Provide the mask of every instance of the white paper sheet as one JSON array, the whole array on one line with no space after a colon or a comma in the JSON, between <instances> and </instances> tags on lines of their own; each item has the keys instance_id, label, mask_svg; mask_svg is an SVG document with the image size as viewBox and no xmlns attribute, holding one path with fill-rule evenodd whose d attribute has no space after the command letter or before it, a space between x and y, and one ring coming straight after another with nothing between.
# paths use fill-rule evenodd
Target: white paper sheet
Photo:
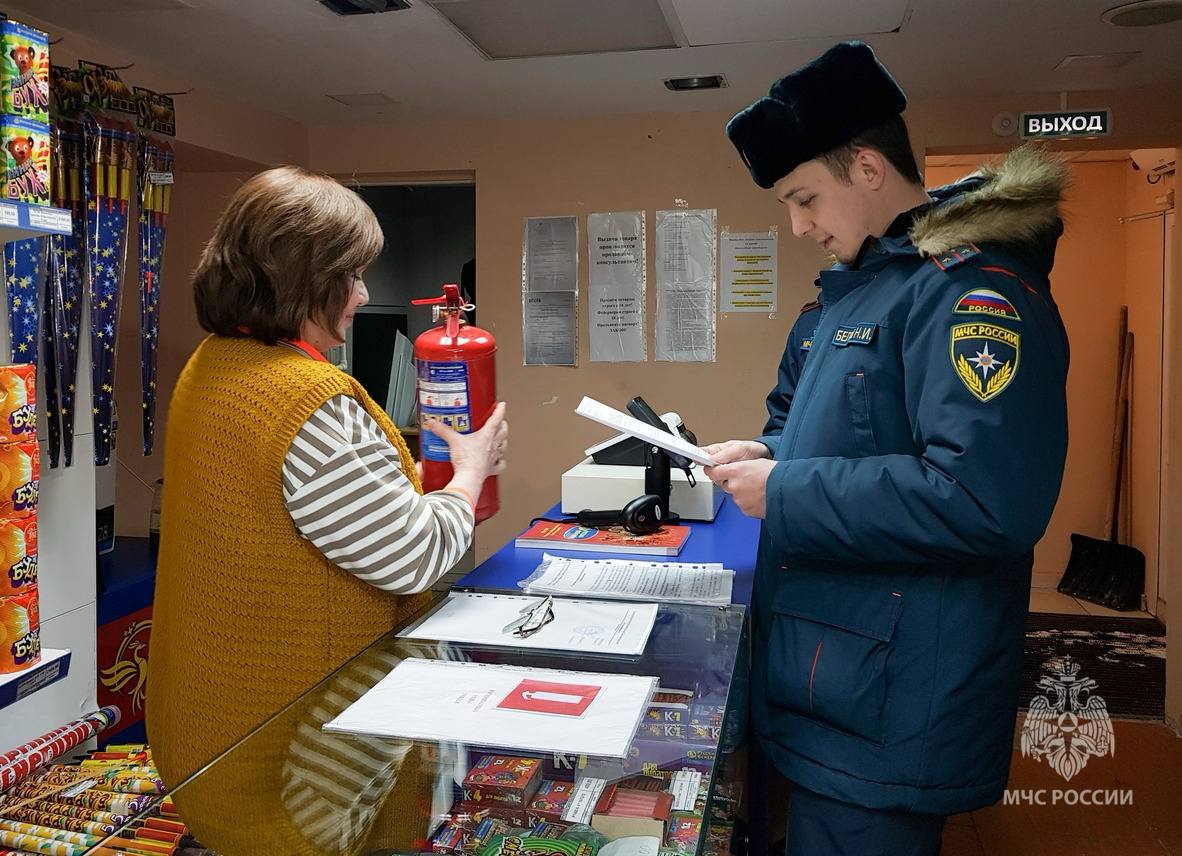
<instances>
[{"instance_id":1,"label":"white paper sheet","mask_svg":"<svg viewBox=\"0 0 1182 856\"><path fill-rule=\"evenodd\" d=\"M645 212L594 213L588 216L588 306L589 354L591 361L645 361L647 357L647 340L645 320L646 296L646 266Z\"/></svg>"},{"instance_id":2,"label":"white paper sheet","mask_svg":"<svg viewBox=\"0 0 1182 856\"><path fill-rule=\"evenodd\" d=\"M716 462L699 447L674 434L663 431L647 424L627 414L609 407L585 395L576 409L576 413L625 434L636 437L660 448L680 454L699 464L706 466L715 466Z\"/></svg>"},{"instance_id":3,"label":"white paper sheet","mask_svg":"<svg viewBox=\"0 0 1182 856\"><path fill-rule=\"evenodd\" d=\"M578 229L576 217L545 217L541 218L527 218L525 224L525 264L526 292L550 291L577 291L578 251Z\"/></svg>"},{"instance_id":4,"label":"white paper sheet","mask_svg":"<svg viewBox=\"0 0 1182 856\"><path fill-rule=\"evenodd\" d=\"M575 559L545 554L543 560L533 574L519 584L530 594L594 595L604 599L638 599L647 601L720 605L731 603L734 572L716 563L643 562L620 559L602 560Z\"/></svg>"},{"instance_id":5,"label":"white paper sheet","mask_svg":"<svg viewBox=\"0 0 1182 856\"><path fill-rule=\"evenodd\" d=\"M777 254L778 230L773 228L767 232L749 233L722 233L720 250L722 271L722 312L775 312L777 308Z\"/></svg>"},{"instance_id":6,"label":"white paper sheet","mask_svg":"<svg viewBox=\"0 0 1182 856\"><path fill-rule=\"evenodd\" d=\"M656 211L656 248L655 271L657 291L656 359L668 361L715 361L717 273L716 210L679 210Z\"/></svg>"},{"instance_id":7,"label":"white paper sheet","mask_svg":"<svg viewBox=\"0 0 1182 856\"><path fill-rule=\"evenodd\" d=\"M427 639L496 646L638 656L642 654L654 624L658 608L656 603L640 604L610 603L596 600L556 598L553 602L554 620L533 635L523 639L502 630L505 626L520 617L522 608L538 605L540 598L530 596L465 592L452 592L433 612L418 623L398 633L399 638Z\"/></svg>"},{"instance_id":8,"label":"white paper sheet","mask_svg":"<svg viewBox=\"0 0 1182 856\"><path fill-rule=\"evenodd\" d=\"M625 758L657 681L655 677L590 673L411 658L404 660L356 702L323 727L325 731L433 741L456 741L499 749L577 754L616 758Z\"/></svg>"},{"instance_id":9,"label":"white paper sheet","mask_svg":"<svg viewBox=\"0 0 1182 856\"><path fill-rule=\"evenodd\" d=\"M523 337L525 365L577 365L577 296L575 292L540 292L523 295Z\"/></svg>"}]
</instances>

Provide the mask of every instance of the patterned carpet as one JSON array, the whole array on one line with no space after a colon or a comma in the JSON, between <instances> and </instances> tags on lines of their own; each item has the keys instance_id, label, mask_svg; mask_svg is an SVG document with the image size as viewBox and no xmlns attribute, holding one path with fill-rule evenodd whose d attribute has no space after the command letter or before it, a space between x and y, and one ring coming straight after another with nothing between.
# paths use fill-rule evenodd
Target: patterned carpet
<instances>
[{"instance_id":1,"label":"patterned carpet","mask_svg":"<svg viewBox=\"0 0 1182 856\"><path fill-rule=\"evenodd\" d=\"M1055 674L1066 656L1079 665L1078 678L1096 681L1090 693L1103 698L1110 716L1143 719L1162 719L1164 713L1166 639L1164 626L1152 618L1123 618L1041 613L1031 613L1028 618L1020 706L1025 709L1033 696L1045 694L1046 690L1038 686L1041 677Z\"/></svg>"}]
</instances>

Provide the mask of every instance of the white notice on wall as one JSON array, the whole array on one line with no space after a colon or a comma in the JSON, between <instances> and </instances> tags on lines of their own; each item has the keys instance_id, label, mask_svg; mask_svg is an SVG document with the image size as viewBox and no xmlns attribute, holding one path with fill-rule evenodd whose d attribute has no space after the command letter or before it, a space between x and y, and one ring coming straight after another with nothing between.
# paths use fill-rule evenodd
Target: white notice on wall
<instances>
[{"instance_id":1,"label":"white notice on wall","mask_svg":"<svg viewBox=\"0 0 1182 856\"><path fill-rule=\"evenodd\" d=\"M645 214L640 212L629 212L589 214L588 219L588 315L590 360L595 361L645 361L647 357L645 315L646 293Z\"/></svg>"},{"instance_id":2,"label":"white notice on wall","mask_svg":"<svg viewBox=\"0 0 1182 856\"><path fill-rule=\"evenodd\" d=\"M767 232L741 233L723 232L721 237L722 295L722 312L775 312L777 307L777 253L778 231L774 228Z\"/></svg>"},{"instance_id":3,"label":"white notice on wall","mask_svg":"<svg viewBox=\"0 0 1182 856\"><path fill-rule=\"evenodd\" d=\"M716 211L712 209L699 210L669 210L656 212L655 266L657 291L656 359L668 361L715 361L717 283Z\"/></svg>"},{"instance_id":4,"label":"white notice on wall","mask_svg":"<svg viewBox=\"0 0 1182 856\"><path fill-rule=\"evenodd\" d=\"M577 292L578 248L578 230L576 217L546 217L542 218L527 218L525 222L524 258L525 292L558 291Z\"/></svg>"},{"instance_id":5,"label":"white notice on wall","mask_svg":"<svg viewBox=\"0 0 1182 856\"><path fill-rule=\"evenodd\" d=\"M523 294L523 337L525 365L577 365L577 294L573 292L539 292Z\"/></svg>"}]
</instances>

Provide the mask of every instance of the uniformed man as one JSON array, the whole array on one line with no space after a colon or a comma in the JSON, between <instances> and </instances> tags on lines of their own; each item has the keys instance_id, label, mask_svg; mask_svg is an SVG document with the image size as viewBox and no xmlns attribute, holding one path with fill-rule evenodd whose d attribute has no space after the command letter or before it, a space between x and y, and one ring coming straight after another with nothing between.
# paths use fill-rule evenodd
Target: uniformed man
<instances>
[{"instance_id":1,"label":"uniformed man","mask_svg":"<svg viewBox=\"0 0 1182 856\"><path fill-rule=\"evenodd\" d=\"M746 513L762 519L754 599L753 717L763 748L793 785L787 853L873 855L938 854L945 816L997 802L1006 785L1016 713L1034 545L1044 532L1059 492L1066 450L1067 338L1047 280L1062 227L1058 209L1066 168L1038 150L1018 149L999 167L925 193L902 118L906 96L864 43L839 44L820 58L774 83L769 93L735 116L726 129L756 183L785 205L795 236L815 240L839 262L820 274L820 318L778 445L733 440L709 448L721 465L707 470Z\"/></svg>"},{"instance_id":2,"label":"uniformed man","mask_svg":"<svg viewBox=\"0 0 1182 856\"><path fill-rule=\"evenodd\" d=\"M819 321L821 304L816 300L803 306L797 319L790 330L777 373L777 384L765 399L769 417L757 442L765 445L773 458L775 455L806 357L812 346L814 332Z\"/></svg>"}]
</instances>

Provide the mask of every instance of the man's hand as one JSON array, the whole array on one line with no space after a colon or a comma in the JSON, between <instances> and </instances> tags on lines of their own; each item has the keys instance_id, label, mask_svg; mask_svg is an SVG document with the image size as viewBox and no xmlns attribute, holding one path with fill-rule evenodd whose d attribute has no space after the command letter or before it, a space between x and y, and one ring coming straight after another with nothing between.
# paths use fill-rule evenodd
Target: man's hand
<instances>
[{"instance_id":1,"label":"man's hand","mask_svg":"<svg viewBox=\"0 0 1182 856\"><path fill-rule=\"evenodd\" d=\"M766 511L766 484L772 470L776 465L775 461L768 459L742 460L713 467L704 467L704 473L715 483L732 496L735 502L743 513L750 517L764 519Z\"/></svg>"},{"instance_id":2,"label":"man's hand","mask_svg":"<svg viewBox=\"0 0 1182 856\"><path fill-rule=\"evenodd\" d=\"M768 447L759 442L750 440L729 440L724 442L712 444L703 449L711 458L719 464L726 464L741 461L764 459L771 457Z\"/></svg>"}]
</instances>

